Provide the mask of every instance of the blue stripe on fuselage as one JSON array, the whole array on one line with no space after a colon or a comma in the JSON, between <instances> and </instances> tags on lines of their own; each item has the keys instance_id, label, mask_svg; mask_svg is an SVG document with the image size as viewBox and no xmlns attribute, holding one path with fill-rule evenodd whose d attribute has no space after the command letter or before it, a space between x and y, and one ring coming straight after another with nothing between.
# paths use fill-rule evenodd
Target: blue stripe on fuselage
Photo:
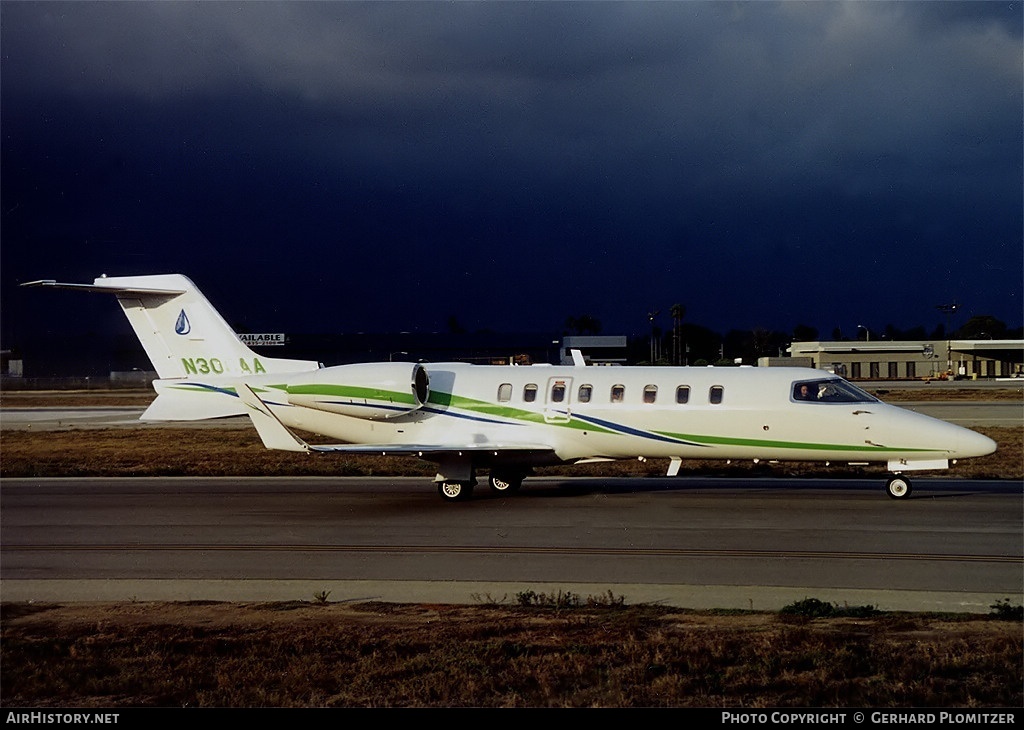
<instances>
[{"instance_id":1,"label":"blue stripe on fuselage","mask_svg":"<svg viewBox=\"0 0 1024 730\"><path fill-rule=\"evenodd\" d=\"M707 446L707 445L665 436L634 428L597 418L574 413L573 417L582 421L611 430L624 435L628 435L663 442L691 446Z\"/></svg>"},{"instance_id":2,"label":"blue stripe on fuselage","mask_svg":"<svg viewBox=\"0 0 1024 730\"><path fill-rule=\"evenodd\" d=\"M521 426L526 424L514 421L500 420L488 417L484 417L477 415L457 412L453 412L447 408L443 409L424 406L417 412L424 412L456 418L484 423L499 425L504 425Z\"/></svg>"}]
</instances>

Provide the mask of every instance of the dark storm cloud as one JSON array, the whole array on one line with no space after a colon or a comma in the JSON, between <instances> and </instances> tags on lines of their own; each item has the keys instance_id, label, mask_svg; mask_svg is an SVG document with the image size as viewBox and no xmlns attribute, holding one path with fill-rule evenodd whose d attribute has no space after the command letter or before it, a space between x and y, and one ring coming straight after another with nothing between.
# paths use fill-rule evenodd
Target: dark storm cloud
<instances>
[{"instance_id":1,"label":"dark storm cloud","mask_svg":"<svg viewBox=\"0 0 1024 730\"><path fill-rule=\"evenodd\" d=\"M610 332L643 330L649 309L686 303L689 319L715 328L818 326L827 337L833 327L936 324L935 305L957 299L970 310L1021 323L1021 9L1019 3L810 2L512 3L25 3L2 5L4 298L18 278L175 270L189 274L226 309L264 325L299 330L311 312L330 313L310 329L436 329L452 314L471 327L556 330L569 314L593 313ZM273 297L234 294L235 284L259 276L279 287Z\"/></svg>"}]
</instances>

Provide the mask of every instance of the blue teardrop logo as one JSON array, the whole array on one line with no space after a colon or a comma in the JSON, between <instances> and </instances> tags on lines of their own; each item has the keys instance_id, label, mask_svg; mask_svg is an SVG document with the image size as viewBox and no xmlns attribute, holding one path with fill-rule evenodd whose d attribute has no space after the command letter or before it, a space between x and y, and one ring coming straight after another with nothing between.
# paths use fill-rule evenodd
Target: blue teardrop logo
<instances>
[{"instance_id":1,"label":"blue teardrop logo","mask_svg":"<svg viewBox=\"0 0 1024 730\"><path fill-rule=\"evenodd\" d=\"M175 332L180 335L186 335L190 333L191 327L189 320L183 309L182 309L177 319L175 327Z\"/></svg>"}]
</instances>

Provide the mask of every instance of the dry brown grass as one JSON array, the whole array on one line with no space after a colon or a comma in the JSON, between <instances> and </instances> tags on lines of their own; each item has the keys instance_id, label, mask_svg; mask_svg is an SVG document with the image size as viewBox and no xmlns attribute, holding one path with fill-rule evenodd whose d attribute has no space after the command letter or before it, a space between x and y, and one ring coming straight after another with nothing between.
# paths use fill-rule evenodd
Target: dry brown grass
<instances>
[{"instance_id":1,"label":"dry brown grass","mask_svg":"<svg viewBox=\"0 0 1024 730\"><path fill-rule=\"evenodd\" d=\"M432 465L409 457L384 457L294 453L266 450L253 429L139 427L133 428L3 431L0 435L0 477L119 476L413 476L434 474ZM999 449L993 455L964 461L954 466L947 474L961 478L1024 479L1024 426L975 429L998 441ZM682 475L763 476L854 476L881 473L882 467L856 468L799 462L778 464L726 463L711 461L685 461ZM668 461L653 460L645 462L631 461L539 469L537 474L591 476L664 476Z\"/></svg>"},{"instance_id":2,"label":"dry brown grass","mask_svg":"<svg viewBox=\"0 0 1024 730\"><path fill-rule=\"evenodd\" d=\"M826 620L767 614L712 615L647 606L559 610L521 607L376 604L137 604L88 606L3 606L2 707L127 707L150 706L265 707L1021 707L1022 648L1019 622L980 617L960 618L901 614Z\"/></svg>"},{"instance_id":3,"label":"dry brown grass","mask_svg":"<svg viewBox=\"0 0 1024 730\"><path fill-rule=\"evenodd\" d=\"M56 408L77 407L146 407L155 399L155 393L151 390L125 390L43 391L0 391L0 408L37 408L52 407Z\"/></svg>"}]
</instances>

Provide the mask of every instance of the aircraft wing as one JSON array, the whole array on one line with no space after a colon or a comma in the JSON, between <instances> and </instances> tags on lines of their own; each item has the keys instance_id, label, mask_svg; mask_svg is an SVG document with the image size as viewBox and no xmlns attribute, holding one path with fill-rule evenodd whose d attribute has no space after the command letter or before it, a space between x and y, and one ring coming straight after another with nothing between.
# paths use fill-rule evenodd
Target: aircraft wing
<instances>
[{"instance_id":1,"label":"aircraft wing","mask_svg":"<svg viewBox=\"0 0 1024 730\"><path fill-rule=\"evenodd\" d=\"M551 446L544 444L513 443L505 444L496 443L406 444L339 444L311 445L299 438L287 428L249 386L243 383L236 387L237 394L247 408L248 413L265 446L270 449L304 452L333 452L384 456L409 455L428 459L432 456L468 453L487 454L509 453L528 454L549 454L555 452Z\"/></svg>"},{"instance_id":2,"label":"aircraft wing","mask_svg":"<svg viewBox=\"0 0 1024 730\"><path fill-rule=\"evenodd\" d=\"M510 444L488 443L486 444L341 444L307 445L305 450L320 452L334 452L385 456L410 455L427 458L433 455L446 454L476 453L491 454L516 452L525 454L540 453L550 453L554 451L552 447L540 444L526 444L518 443Z\"/></svg>"}]
</instances>

